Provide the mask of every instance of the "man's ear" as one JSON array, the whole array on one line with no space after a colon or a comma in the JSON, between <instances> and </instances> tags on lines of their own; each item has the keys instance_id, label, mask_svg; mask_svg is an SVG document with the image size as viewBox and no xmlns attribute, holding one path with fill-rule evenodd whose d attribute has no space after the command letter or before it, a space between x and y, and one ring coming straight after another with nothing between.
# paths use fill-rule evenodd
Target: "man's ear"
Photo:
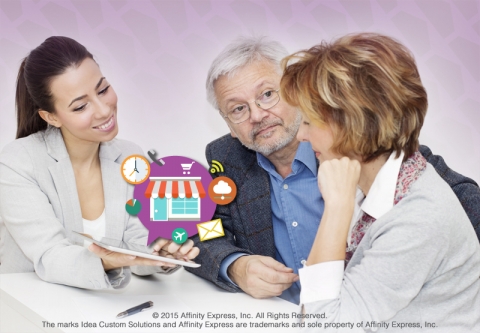
<instances>
[{"instance_id":1,"label":"man's ear","mask_svg":"<svg viewBox=\"0 0 480 333\"><path fill-rule=\"evenodd\" d=\"M49 112L41 109L38 112L38 113L42 119L46 121L49 124L55 127L60 128L62 124L61 123L53 112Z\"/></svg>"}]
</instances>

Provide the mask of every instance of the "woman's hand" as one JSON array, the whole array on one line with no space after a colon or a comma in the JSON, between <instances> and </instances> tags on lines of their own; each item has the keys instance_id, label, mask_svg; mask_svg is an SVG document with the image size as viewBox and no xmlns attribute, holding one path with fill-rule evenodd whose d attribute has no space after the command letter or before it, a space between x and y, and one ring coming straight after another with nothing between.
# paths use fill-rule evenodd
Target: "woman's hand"
<instances>
[{"instance_id":1,"label":"woman's hand","mask_svg":"<svg viewBox=\"0 0 480 333\"><path fill-rule=\"evenodd\" d=\"M133 266L138 265L151 266L174 267L174 264L164 262L135 256L111 251L103 248L95 244L91 244L88 248L89 250L101 258L104 269L106 271L126 266Z\"/></svg>"},{"instance_id":2,"label":"woman's hand","mask_svg":"<svg viewBox=\"0 0 480 333\"><path fill-rule=\"evenodd\" d=\"M164 257L168 257L186 261L193 260L199 253L199 248L193 246L194 242L190 239L181 245L176 243L171 240L162 238L159 238L153 242L153 254L159 255Z\"/></svg>"},{"instance_id":3,"label":"woman's hand","mask_svg":"<svg viewBox=\"0 0 480 333\"><path fill-rule=\"evenodd\" d=\"M346 241L350 224L354 210L356 189L360 176L361 166L359 162L343 156L341 159L328 160L321 163L318 175L318 182L321 193L325 202L325 207L321 222L309 256L307 262L309 266L317 263L340 260L344 260L345 256Z\"/></svg>"},{"instance_id":4,"label":"woman's hand","mask_svg":"<svg viewBox=\"0 0 480 333\"><path fill-rule=\"evenodd\" d=\"M353 208L356 192L356 188L359 181L361 166L357 160L350 159L347 157L343 157L340 159L335 159L322 162L319 168L318 179L319 188L326 205L332 206L334 208L339 208L346 205Z\"/></svg>"}]
</instances>

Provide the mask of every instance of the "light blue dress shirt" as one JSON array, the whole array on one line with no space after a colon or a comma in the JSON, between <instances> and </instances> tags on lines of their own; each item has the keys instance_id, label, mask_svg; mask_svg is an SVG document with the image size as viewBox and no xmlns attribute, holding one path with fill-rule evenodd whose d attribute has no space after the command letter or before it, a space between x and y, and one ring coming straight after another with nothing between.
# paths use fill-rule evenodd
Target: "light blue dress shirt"
<instances>
[{"instance_id":1,"label":"light blue dress shirt","mask_svg":"<svg viewBox=\"0 0 480 333\"><path fill-rule=\"evenodd\" d=\"M292 171L284 180L276 171L274 165L265 157L257 152L257 163L269 174L270 180L271 203L274 238L276 249L276 260L293 269L298 275L298 269L303 267L303 261L307 259L315 237L324 208L324 202L319 191L317 181L317 169L315 156L309 142L301 142L292 163ZM284 291L280 297L294 303L299 304L300 284L297 280L289 289ZM219 273L221 278L232 283L227 274L228 266L245 253L235 253L223 259Z\"/></svg>"}]
</instances>

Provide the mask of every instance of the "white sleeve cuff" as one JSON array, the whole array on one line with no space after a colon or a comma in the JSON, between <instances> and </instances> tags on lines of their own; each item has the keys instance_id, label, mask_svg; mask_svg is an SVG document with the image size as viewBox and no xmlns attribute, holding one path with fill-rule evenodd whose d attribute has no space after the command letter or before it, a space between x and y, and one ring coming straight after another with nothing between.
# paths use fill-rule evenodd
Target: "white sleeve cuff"
<instances>
[{"instance_id":1,"label":"white sleeve cuff","mask_svg":"<svg viewBox=\"0 0 480 333\"><path fill-rule=\"evenodd\" d=\"M343 280L344 272L344 261L337 260L339 261L333 261L320 263L310 266L306 266L306 263L303 268L299 269L299 276L301 284L300 300L300 304L304 304L324 300L335 299L339 296Z\"/></svg>"}]
</instances>

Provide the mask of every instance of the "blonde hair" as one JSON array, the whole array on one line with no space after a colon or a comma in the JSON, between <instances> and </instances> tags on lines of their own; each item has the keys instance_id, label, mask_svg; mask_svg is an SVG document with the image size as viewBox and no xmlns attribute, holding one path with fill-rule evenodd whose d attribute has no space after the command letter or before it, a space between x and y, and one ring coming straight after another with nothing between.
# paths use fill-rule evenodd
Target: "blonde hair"
<instances>
[{"instance_id":1,"label":"blonde hair","mask_svg":"<svg viewBox=\"0 0 480 333\"><path fill-rule=\"evenodd\" d=\"M307 50L301 51L287 57L283 61L284 72L281 82L281 93L286 102L301 109L314 124L327 124L331 126L334 135L333 150L343 155L355 154L362 157L365 162L371 161L381 155L396 151L397 158L403 150L406 159L418 149L418 137L425 117L428 104L426 91L423 86L413 57L408 49L390 37L372 33L362 33L343 36L330 44L324 42Z\"/></svg>"}]
</instances>

